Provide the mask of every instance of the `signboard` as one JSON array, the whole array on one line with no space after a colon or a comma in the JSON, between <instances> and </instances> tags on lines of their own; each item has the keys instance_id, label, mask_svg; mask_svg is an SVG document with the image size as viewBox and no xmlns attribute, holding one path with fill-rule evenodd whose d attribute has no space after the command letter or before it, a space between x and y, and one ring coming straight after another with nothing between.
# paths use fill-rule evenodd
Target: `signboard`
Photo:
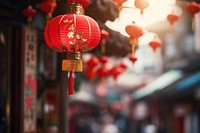
<instances>
[{"instance_id":1,"label":"signboard","mask_svg":"<svg viewBox=\"0 0 200 133\"><path fill-rule=\"evenodd\" d=\"M23 74L23 81L22 86L23 84L24 98L24 132L28 133L37 131L36 130L36 111L37 85L37 37L36 30L29 27L23 29L23 51L22 49L23 54L22 58L23 62L22 70Z\"/></svg>"}]
</instances>

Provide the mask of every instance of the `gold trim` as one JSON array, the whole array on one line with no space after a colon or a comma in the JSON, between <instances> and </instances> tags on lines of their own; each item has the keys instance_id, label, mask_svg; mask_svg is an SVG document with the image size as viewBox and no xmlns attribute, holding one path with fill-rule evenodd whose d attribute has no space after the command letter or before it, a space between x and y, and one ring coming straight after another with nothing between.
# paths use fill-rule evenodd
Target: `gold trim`
<instances>
[{"instance_id":1,"label":"gold trim","mask_svg":"<svg viewBox=\"0 0 200 133\"><path fill-rule=\"evenodd\" d=\"M78 4L70 4L68 5L67 6L67 14L84 14L84 11L82 5Z\"/></svg>"},{"instance_id":2,"label":"gold trim","mask_svg":"<svg viewBox=\"0 0 200 133\"><path fill-rule=\"evenodd\" d=\"M82 60L75 60L69 59L71 60L62 60L62 71L69 71L82 72L83 71Z\"/></svg>"}]
</instances>

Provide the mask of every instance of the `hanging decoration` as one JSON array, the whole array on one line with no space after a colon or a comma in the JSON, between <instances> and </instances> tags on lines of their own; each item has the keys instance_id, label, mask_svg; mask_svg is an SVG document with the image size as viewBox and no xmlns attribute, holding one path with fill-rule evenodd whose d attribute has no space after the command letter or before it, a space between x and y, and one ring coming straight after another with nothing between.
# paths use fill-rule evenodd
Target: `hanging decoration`
<instances>
[{"instance_id":1,"label":"hanging decoration","mask_svg":"<svg viewBox=\"0 0 200 133\"><path fill-rule=\"evenodd\" d=\"M160 47L161 49L162 42L160 38L156 35L155 35L152 41L150 41L148 45L152 48L154 54L155 62L156 64L158 60L158 57L157 52Z\"/></svg>"},{"instance_id":2,"label":"hanging decoration","mask_svg":"<svg viewBox=\"0 0 200 133\"><path fill-rule=\"evenodd\" d=\"M110 67L107 63L108 62L108 58L107 56L103 56L99 58L100 62L97 72L97 76L99 77L100 81L98 85L97 84L96 92L97 96L102 97L100 98L105 98L108 94L107 85L106 80L105 80L108 75L109 75Z\"/></svg>"},{"instance_id":3,"label":"hanging decoration","mask_svg":"<svg viewBox=\"0 0 200 133\"><path fill-rule=\"evenodd\" d=\"M190 2L192 3L188 3L186 6L186 10L190 15L192 19L192 30L194 30L194 23L193 19L194 19L196 14L200 12L200 5L195 2Z\"/></svg>"},{"instance_id":4,"label":"hanging decoration","mask_svg":"<svg viewBox=\"0 0 200 133\"><path fill-rule=\"evenodd\" d=\"M90 0L67 0L67 4L78 4L82 5L83 9L86 9L90 3Z\"/></svg>"},{"instance_id":5,"label":"hanging decoration","mask_svg":"<svg viewBox=\"0 0 200 133\"><path fill-rule=\"evenodd\" d=\"M101 63L100 67L98 68L97 73L98 77L103 81L104 81L105 77L108 76L110 70L110 66L107 64L108 60L108 57L107 56L103 56L99 58L99 59Z\"/></svg>"},{"instance_id":6,"label":"hanging decoration","mask_svg":"<svg viewBox=\"0 0 200 133\"><path fill-rule=\"evenodd\" d=\"M118 7L118 8L119 14L123 8L122 4L128 0L112 0L117 3Z\"/></svg>"},{"instance_id":7,"label":"hanging decoration","mask_svg":"<svg viewBox=\"0 0 200 133\"><path fill-rule=\"evenodd\" d=\"M192 3L188 3L186 6L186 11L190 14L193 19L197 13L200 12L200 5L195 2L190 2Z\"/></svg>"},{"instance_id":8,"label":"hanging decoration","mask_svg":"<svg viewBox=\"0 0 200 133\"><path fill-rule=\"evenodd\" d=\"M93 80L95 77L97 73L97 69L100 62L98 58L94 56L92 56L85 64L86 66L85 75L89 80Z\"/></svg>"},{"instance_id":9,"label":"hanging decoration","mask_svg":"<svg viewBox=\"0 0 200 133\"><path fill-rule=\"evenodd\" d=\"M33 16L37 15L36 14L36 10L34 8L33 9L31 5L29 6L23 10L22 14L26 17L28 23L29 25L32 21Z\"/></svg>"},{"instance_id":10,"label":"hanging decoration","mask_svg":"<svg viewBox=\"0 0 200 133\"><path fill-rule=\"evenodd\" d=\"M106 40L109 36L109 32L103 29L101 31L101 53L104 55L106 51Z\"/></svg>"},{"instance_id":11,"label":"hanging decoration","mask_svg":"<svg viewBox=\"0 0 200 133\"><path fill-rule=\"evenodd\" d=\"M126 26L125 29L127 33L130 37L130 44L132 47L132 53L129 57L129 58L132 63L136 63L134 62L138 60L137 59L134 54L135 54L135 50L138 46L138 38L142 36L144 33L143 29L139 26L134 23L136 22L134 22L131 24Z\"/></svg>"},{"instance_id":12,"label":"hanging decoration","mask_svg":"<svg viewBox=\"0 0 200 133\"><path fill-rule=\"evenodd\" d=\"M62 70L65 71L69 71L68 94L70 95L74 93L74 87L73 83L74 81L73 76L74 72L81 72L82 70L82 52L86 52L91 50L97 46L100 40L100 30L98 25L95 20L88 16L84 15L82 15L83 13L83 9L81 5L77 4L69 4L67 10L68 8L68 14L62 15L60 15L50 20L47 24L45 28L45 32L44 34L45 40L48 46L54 50L63 53L62 66Z\"/></svg>"},{"instance_id":13,"label":"hanging decoration","mask_svg":"<svg viewBox=\"0 0 200 133\"><path fill-rule=\"evenodd\" d=\"M160 48L162 43L161 39L157 38L159 37L154 37L154 38L150 43L149 41L149 45L152 49L154 53Z\"/></svg>"},{"instance_id":14,"label":"hanging decoration","mask_svg":"<svg viewBox=\"0 0 200 133\"><path fill-rule=\"evenodd\" d=\"M56 1L54 0L43 0L40 4L39 6L41 11L46 14L46 19L49 20L52 18L52 14L56 8L57 6Z\"/></svg>"},{"instance_id":15,"label":"hanging decoration","mask_svg":"<svg viewBox=\"0 0 200 133\"><path fill-rule=\"evenodd\" d=\"M100 66L98 70L97 69L97 74L100 79L102 80L100 81L104 81L104 79L108 76L110 69L109 65L105 64L101 66Z\"/></svg>"},{"instance_id":16,"label":"hanging decoration","mask_svg":"<svg viewBox=\"0 0 200 133\"><path fill-rule=\"evenodd\" d=\"M144 12L144 8L145 10L149 5L148 1L146 0L135 0L134 4L136 8L140 9L140 13L142 16Z\"/></svg>"},{"instance_id":17,"label":"hanging decoration","mask_svg":"<svg viewBox=\"0 0 200 133\"><path fill-rule=\"evenodd\" d=\"M121 74L127 69L127 65L123 63L119 64L121 65L115 66L111 69L109 73L113 78L115 81L116 81Z\"/></svg>"},{"instance_id":18,"label":"hanging decoration","mask_svg":"<svg viewBox=\"0 0 200 133\"><path fill-rule=\"evenodd\" d=\"M167 19L171 27L172 32L173 30L174 23L178 21L179 19L179 15L177 13L173 12L167 15Z\"/></svg>"}]
</instances>

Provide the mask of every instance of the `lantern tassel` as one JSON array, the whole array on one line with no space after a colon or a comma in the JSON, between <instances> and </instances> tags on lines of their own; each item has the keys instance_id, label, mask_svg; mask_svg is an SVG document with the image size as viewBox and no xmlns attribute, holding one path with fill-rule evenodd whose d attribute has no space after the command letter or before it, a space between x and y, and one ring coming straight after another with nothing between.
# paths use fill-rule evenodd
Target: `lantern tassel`
<instances>
[{"instance_id":1,"label":"lantern tassel","mask_svg":"<svg viewBox=\"0 0 200 133\"><path fill-rule=\"evenodd\" d=\"M68 95L73 95L74 93L74 71L70 71L69 77L68 80Z\"/></svg>"}]
</instances>

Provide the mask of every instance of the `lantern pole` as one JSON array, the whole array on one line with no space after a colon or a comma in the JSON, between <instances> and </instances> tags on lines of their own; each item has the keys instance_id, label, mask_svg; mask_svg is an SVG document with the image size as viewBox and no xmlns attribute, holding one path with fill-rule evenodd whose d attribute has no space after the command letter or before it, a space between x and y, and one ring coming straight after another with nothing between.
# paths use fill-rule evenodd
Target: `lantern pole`
<instances>
[{"instance_id":1,"label":"lantern pole","mask_svg":"<svg viewBox=\"0 0 200 133\"><path fill-rule=\"evenodd\" d=\"M70 129L68 127L69 124L68 123L68 98L69 100L66 89L67 85L67 83L65 79L66 75L66 73L62 73L61 77L61 81L59 82L61 82L60 89L58 89L59 91L59 108L58 119L59 117L58 124L59 122L58 126L59 128L58 133L68 133L68 130L66 129Z\"/></svg>"}]
</instances>

